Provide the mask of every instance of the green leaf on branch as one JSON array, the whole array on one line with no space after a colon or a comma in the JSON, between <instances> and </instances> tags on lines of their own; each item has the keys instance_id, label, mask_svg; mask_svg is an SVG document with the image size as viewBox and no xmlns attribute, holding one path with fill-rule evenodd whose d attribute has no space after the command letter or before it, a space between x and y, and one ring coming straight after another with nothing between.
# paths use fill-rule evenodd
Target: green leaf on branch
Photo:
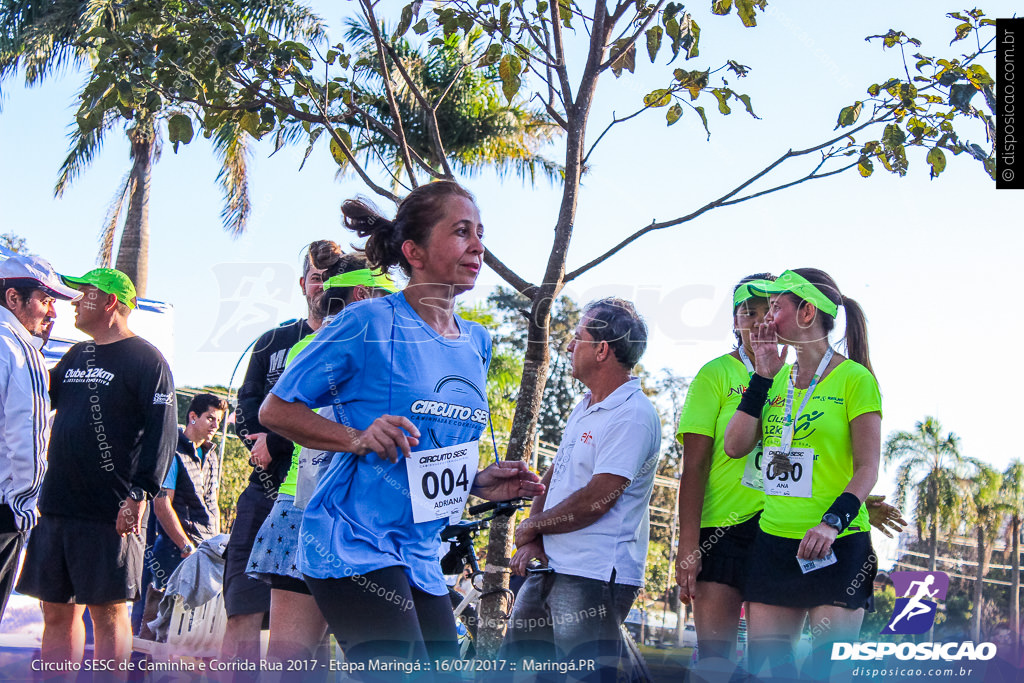
<instances>
[{"instance_id":1,"label":"green leaf on branch","mask_svg":"<svg viewBox=\"0 0 1024 683\"><path fill-rule=\"evenodd\" d=\"M674 76L681 86L689 91L691 97L691 101L696 100L700 93L707 87L710 74L710 70L701 71L697 70L692 71L688 71L684 69L675 69Z\"/></svg>"},{"instance_id":2,"label":"green leaf on branch","mask_svg":"<svg viewBox=\"0 0 1024 683\"><path fill-rule=\"evenodd\" d=\"M995 81L982 66L976 64L969 67L965 73L970 82L980 89L986 86L991 86L995 85Z\"/></svg>"},{"instance_id":3,"label":"green leaf on branch","mask_svg":"<svg viewBox=\"0 0 1024 683\"><path fill-rule=\"evenodd\" d=\"M858 170L863 178L869 177L873 171L873 165L869 157L862 155L860 158L858 165Z\"/></svg>"},{"instance_id":4,"label":"green leaf on branch","mask_svg":"<svg viewBox=\"0 0 1024 683\"><path fill-rule=\"evenodd\" d=\"M260 117L257 112L247 111L241 117L238 124L241 129L247 132L253 137L258 139L260 136L259 126L260 122Z\"/></svg>"},{"instance_id":5,"label":"green leaf on branch","mask_svg":"<svg viewBox=\"0 0 1024 683\"><path fill-rule=\"evenodd\" d=\"M651 63L654 63L661 44L663 33L663 29L659 26L654 26L646 31L646 40L648 53Z\"/></svg>"},{"instance_id":6,"label":"green leaf on branch","mask_svg":"<svg viewBox=\"0 0 1024 683\"><path fill-rule=\"evenodd\" d=\"M731 110L727 103L732 91L726 88L716 88L711 91L718 100L718 109L723 115L727 115L731 113Z\"/></svg>"},{"instance_id":7,"label":"green leaf on branch","mask_svg":"<svg viewBox=\"0 0 1024 683\"><path fill-rule=\"evenodd\" d=\"M755 7L760 7L763 11L766 4L765 0L736 0L737 11L745 27L754 27L757 25L755 13Z\"/></svg>"},{"instance_id":8,"label":"green leaf on branch","mask_svg":"<svg viewBox=\"0 0 1024 683\"><path fill-rule=\"evenodd\" d=\"M667 125L670 126L677 122L681 118L683 111L681 105L677 103L670 107L666 114Z\"/></svg>"},{"instance_id":9,"label":"green leaf on branch","mask_svg":"<svg viewBox=\"0 0 1024 683\"><path fill-rule=\"evenodd\" d=\"M502 47L500 43L492 43L486 50L478 62L479 67L489 66L499 62L502 56Z\"/></svg>"},{"instance_id":10,"label":"green leaf on branch","mask_svg":"<svg viewBox=\"0 0 1024 683\"><path fill-rule=\"evenodd\" d=\"M758 116L753 112L751 103L749 95L743 94L737 94L736 97L742 101L744 105L747 112L754 118L760 120Z\"/></svg>"},{"instance_id":11,"label":"green leaf on branch","mask_svg":"<svg viewBox=\"0 0 1024 683\"><path fill-rule=\"evenodd\" d=\"M857 101L851 106L845 107L841 110L834 130L839 128L852 126L859 118L862 108L862 101Z\"/></svg>"},{"instance_id":12,"label":"green leaf on branch","mask_svg":"<svg viewBox=\"0 0 1024 683\"><path fill-rule=\"evenodd\" d=\"M613 44L613 53L619 52L617 56L611 65L612 71L616 78L620 76L623 69L627 70L631 73L635 73L635 66L636 46L634 42L626 47L630 40L627 39L621 39Z\"/></svg>"},{"instance_id":13,"label":"green leaf on branch","mask_svg":"<svg viewBox=\"0 0 1024 683\"><path fill-rule=\"evenodd\" d=\"M950 94L949 101L952 106L966 113L970 110L970 101L978 91L974 85L968 84L955 84L950 87Z\"/></svg>"},{"instance_id":14,"label":"green leaf on branch","mask_svg":"<svg viewBox=\"0 0 1024 683\"><path fill-rule=\"evenodd\" d=\"M348 157L346 156L342 146L333 135L330 142L330 152L336 163L343 168L349 163ZM351 151L352 147L352 142L350 134L345 129L336 129L335 131L346 147ZM311 145L316 140L311 139Z\"/></svg>"},{"instance_id":15,"label":"green leaf on branch","mask_svg":"<svg viewBox=\"0 0 1024 683\"><path fill-rule=\"evenodd\" d=\"M732 6L732 0L713 0L712 7L712 13L716 15L726 15L730 13Z\"/></svg>"},{"instance_id":16,"label":"green leaf on branch","mask_svg":"<svg viewBox=\"0 0 1024 683\"><path fill-rule=\"evenodd\" d=\"M426 33L429 29L429 25L428 20L425 18L419 21L412 27L415 34L418 35L422 35Z\"/></svg>"},{"instance_id":17,"label":"green leaf on branch","mask_svg":"<svg viewBox=\"0 0 1024 683\"><path fill-rule=\"evenodd\" d=\"M967 22L957 25L954 38L950 41L950 45L957 41L965 39L971 32L973 28L971 23Z\"/></svg>"},{"instance_id":18,"label":"green leaf on branch","mask_svg":"<svg viewBox=\"0 0 1024 683\"><path fill-rule=\"evenodd\" d=\"M499 63L499 76L502 81L502 92L510 104L522 85L520 76L522 69L521 60L516 55L508 54L504 54Z\"/></svg>"},{"instance_id":19,"label":"green leaf on branch","mask_svg":"<svg viewBox=\"0 0 1024 683\"><path fill-rule=\"evenodd\" d=\"M704 128L707 134L707 139L710 140L710 131L708 127L708 122L706 114L704 108L701 106L696 106L695 109L700 117Z\"/></svg>"},{"instance_id":20,"label":"green leaf on branch","mask_svg":"<svg viewBox=\"0 0 1024 683\"><path fill-rule=\"evenodd\" d=\"M411 2L403 8L401 14L400 19L395 31L392 36L392 42L403 36L408 30L412 22L413 16L413 6Z\"/></svg>"},{"instance_id":21,"label":"green leaf on branch","mask_svg":"<svg viewBox=\"0 0 1024 683\"><path fill-rule=\"evenodd\" d=\"M192 122L189 116L182 114L174 114L168 121L168 140L172 143L175 153L177 152L179 143L189 144L192 140L194 136L194 131Z\"/></svg>"},{"instance_id":22,"label":"green leaf on branch","mask_svg":"<svg viewBox=\"0 0 1024 683\"><path fill-rule=\"evenodd\" d=\"M927 161L931 166L930 178L934 179L946 168L946 159L942 150L937 147L930 150L926 158Z\"/></svg>"},{"instance_id":23,"label":"green leaf on branch","mask_svg":"<svg viewBox=\"0 0 1024 683\"><path fill-rule=\"evenodd\" d=\"M686 51L685 56L686 60L699 56L699 50L700 27L691 17L688 12L684 17L683 21L680 27L680 46Z\"/></svg>"},{"instance_id":24,"label":"green leaf on branch","mask_svg":"<svg viewBox=\"0 0 1024 683\"><path fill-rule=\"evenodd\" d=\"M886 148L891 150L902 146L907 137L900 127L894 124L890 124L885 127L881 141Z\"/></svg>"},{"instance_id":25,"label":"green leaf on branch","mask_svg":"<svg viewBox=\"0 0 1024 683\"><path fill-rule=\"evenodd\" d=\"M868 94L874 97L878 96L881 90L881 86L877 84L872 84L867 90Z\"/></svg>"},{"instance_id":26,"label":"green leaf on branch","mask_svg":"<svg viewBox=\"0 0 1024 683\"><path fill-rule=\"evenodd\" d=\"M657 89L645 96L643 100L646 107L655 108L666 106L671 103L672 98L671 93L668 89Z\"/></svg>"}]
</instances>

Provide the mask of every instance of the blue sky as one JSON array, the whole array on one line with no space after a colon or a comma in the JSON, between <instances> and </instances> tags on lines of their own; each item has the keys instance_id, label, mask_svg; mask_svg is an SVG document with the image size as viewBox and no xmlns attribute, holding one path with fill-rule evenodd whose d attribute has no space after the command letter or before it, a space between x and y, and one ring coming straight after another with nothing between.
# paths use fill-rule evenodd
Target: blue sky
<instances>
[{"instance_id":1,"label":"blue sky","mask_svg":"<svg viewBox=\"0 0 1024 683\"><path fill-rule=\"evenodd\" d=\"M953 157L941 178L929 182L923 151L913 151L909 176L901 179L879 170L868 180L851 174L812 183L710 213L697 221L646 236L566 288L580 303L610 293L634 299L654 330L645 366L689 376L730 345L729 299L733 282L748 273L814 265L832 274L846 295L859 300L868 315L874 363L884 396L883 433L906 428L929 413L962 436L965 452L1001 467L1022 451L1004 425L1006 411L999 405L1007 383L994 351L1015 345L1023 329L1011 303L1024 241L1019 226L1023 193L997 192L975 161ZM636 77L602 80L587 136L593 141L611 117L635 111L644 93L667 82L673 67L719 66L728 58L753 67L747 79L729 78L732 88L750 94L758 121L739 110L724 118L706 101L712 135L708 142L694 113L666 129L663 109L614 128L594 154L581 196L568 269L583 264L644 224L688 213L741 182L789 149L809 146L829 137L840 109L863 97L866 86L902 72L899 56L863 39L896 27L924 41L922 53L949 57L972 47L949 43L954 25L932 1L821 3L794 0L759 17L757 29L743 29L737 17L694 16L702 24L701 56L687 64L653 65L639 56ZM180 384L226 383L244 347L259 330L303 312L296 283L301 246L318 237L351 242L340 226L338 207L343 199L367 192L354 177L337 181L326 146L320 146L301 173L297 172L304 147L285 148L270 159L270 144L257 144L250 165L254 212L246 235L234 240L220 229L215 160L202 139L173 153L168 145L153 173L149 296L175 305L175 376ZM15 231L62 272L79 274L93 267L105 208L129 166L127 143L112 133L96 162L60 200L51 195L83 76L72 72L31 90L8 81L0 119L0 232ZM546 262L561 189L483 174L463 181L477 195L489 248L527 279L538 279ZM333 27L353 4L322 2L316 5ZM486 270L468 299L483 298L500 279ZM984 7L990 16L1011 16L1011 2L996 2ZM986 147L980 127L969 136ZM891 493L888 477L878 487Z\"/></svg>"}]
</instances>

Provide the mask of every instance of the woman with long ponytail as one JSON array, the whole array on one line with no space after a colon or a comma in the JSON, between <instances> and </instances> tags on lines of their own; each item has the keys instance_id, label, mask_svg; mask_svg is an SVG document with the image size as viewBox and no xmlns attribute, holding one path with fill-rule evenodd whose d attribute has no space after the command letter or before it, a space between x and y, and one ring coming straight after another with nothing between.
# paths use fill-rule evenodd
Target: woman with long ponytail
<instances>
[{"instance_id":1,"label":"woman with long ponytail","mask_svg":"<svg viewBox=\"0 0 1024 683\"><path fill-rule=\"evenodd\" d=\"M455 297L473 288L483 262L483 226L473 196L454 182L439 181L416 188L400 204L394 219L386 219L363 201L349 200L342 205L345 226L367 240L363 251L376 272L400 268L409 279L404 291L348 306L289 365L260 410L261 421L302 446L335 453L305 508L298 536L297 566L349 663L363 665L393 659L423 661L454 658L458 655L454 617L440 565L440 532L450 516L460 516L469 494L497 500L543 493L541 480L521 462L502 461L477 472L478 443L489 421L485 382L492 346L486 329L455 314ZM444 497L430 482L447 482ZM337 421L314 413L328 407Z\"/></svg>"},{"instance_id":2,"label":"woman with long ponytail","mask_svg":"<svg viewBox=\"0 0 1024 683\"><path fill-rule=\"evenodd\" d=\"M802 673L816 679L829 678L831 642L857 640L865 610L873 610L872 591L878 562L871 548L868 513L865 503L878 475L881 443L881 398L869 359L865 317L859 304L841 294L833 278L819 269L804 268L787 271L762 290L771 296L768 315L752 334L755 373L726 431L724 450L732 457L743 457L762 439L765 499L744 597L750 603L749 671L756 676L766 663L774 676L794 676L793 652L806 616L815 639L810 666ZM834 350L828 340L840 307L846 309L846 358ZM781 372L788 349L779 343L795 347L796 361L789 372Z\"/></svg>"}]
</instances>

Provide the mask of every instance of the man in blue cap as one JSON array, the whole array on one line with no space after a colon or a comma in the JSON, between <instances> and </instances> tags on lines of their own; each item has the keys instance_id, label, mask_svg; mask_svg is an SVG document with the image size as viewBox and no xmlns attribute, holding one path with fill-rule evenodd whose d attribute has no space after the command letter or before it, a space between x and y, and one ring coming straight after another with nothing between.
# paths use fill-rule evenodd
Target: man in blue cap
<instances>
[{"instance_id":1,"label":"man in blue cap","mask_svg":"<svg viewBox=\"0 0 1024 683\"><path fill-rule=\"evenodd\" d=\"M49 378L42 355L32 337L46 338L56 316L54 305L55 299L73 300L81 296L79 292L64 285L49 263L38 257L19 254L0 263L0 498L0 619L13 588L19 556L27 533L37 522L36 503L46 466L46 450L49 437Z\"/></svg>"}]
</instances>

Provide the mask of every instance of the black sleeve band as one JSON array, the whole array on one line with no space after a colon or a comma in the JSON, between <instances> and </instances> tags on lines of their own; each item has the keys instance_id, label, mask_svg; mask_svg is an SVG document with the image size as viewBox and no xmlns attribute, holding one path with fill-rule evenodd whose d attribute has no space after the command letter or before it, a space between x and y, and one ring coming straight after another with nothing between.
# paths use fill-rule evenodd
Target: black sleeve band
<instances>
[{"instance_id":1,"label":"black sleeve band","mask_svg":"<svg viewBox=\"0 0 1024 683\"><path fill-rule=\"evenodd\" d=\"M856 517L859 512L861 506L861 502L855 494L848 492L844 492L837 497L826 513L832 513L838 516L842 524L842 531L845 531L850 524Z\"/></svg>"},{"instance_id":2,"label":"black sleeve band","mask_svg":"<svg viewBox=\"0 0 1024 683\"><path fill-rule=\"evenodd\" d=\"M772 379L766 378L757 374L753 374L750 378L748 387L742 396L736 411L745 413L760 420L763 407L767 400L768 392L773 382Z\"/></svg>"}]
</instances>

